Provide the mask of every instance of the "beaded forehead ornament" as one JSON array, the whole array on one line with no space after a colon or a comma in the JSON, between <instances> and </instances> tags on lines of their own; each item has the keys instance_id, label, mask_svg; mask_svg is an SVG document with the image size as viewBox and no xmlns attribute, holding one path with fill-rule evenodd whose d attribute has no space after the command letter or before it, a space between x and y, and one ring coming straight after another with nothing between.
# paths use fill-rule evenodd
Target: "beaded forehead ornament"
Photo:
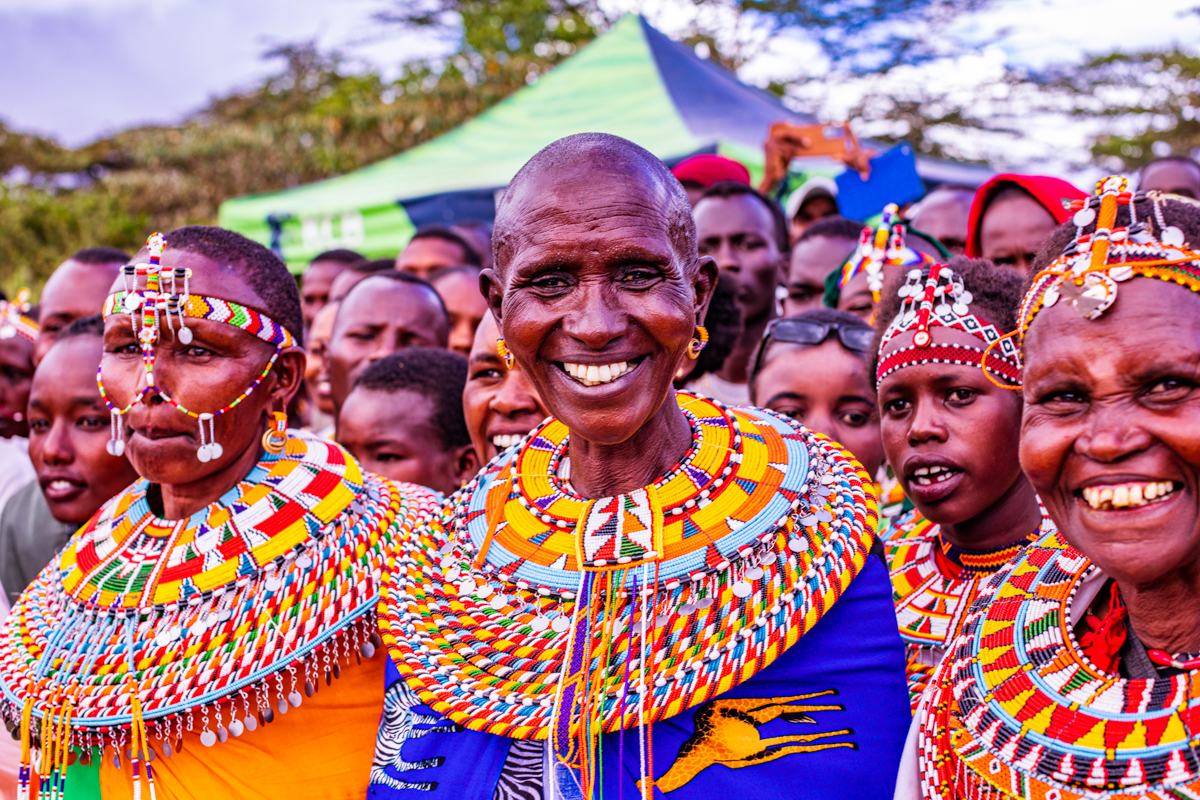
<instances>
[{"instance_id":1,"label":"beaded forehead ornament","mask_svg":"<svg viewBox=\"0 0 1200 800\"><path fill-rule=\"evenodd\" d=\"M1128 192L1128 180L1118 175L1098 182L1096 196L1072 203L1076 236L1057 260L1036 275L1021 304L1017 331L1023 340L1033 320L1040 311L1062 301L1067 302L1085 319L1096 320L1115 303L1119 284L1137 276L1154 278L1175 283L1200 293L1200 251L1186 247L1184 233L1177 227L1167 225L1161 209L1165 196L1157 192ZM1159 232L1156 238L1150 219L1139 220L1136 209L1139 202L1151 202L1153 217ZM1129 223L1125 226L1115 226L1119 206L1129 208ZM1094 223L1095 230L1086 234L1084 229Z\"/></svg>"},{"instance_id":2,"label":"beaded forehead ornament","mask_svg":"<svg viewBox=\"0 0 1200 800\"><path fill-rule=\"evenodd\" d=\"M39 324L26 315L33 308L29 302L30 293L27 288L21 288L13 301L0 301L0 340L13 338L18 335L31 342L35 341L39 332Z\"/></svg>"},{"instance_id":3,"label":"beaded forehead ornament","mask_svg":"<svg viewBox=\"0 0 1200 800\"><path fill-rule=\"evenodd\" d=\"M121 456L125 449L121 418L153 391L181 412L198 420L200 428L200 444L196 457L202 462L220 458L224 449L215 439L215 418L235 408L253 392L270 371L283 349L295 345L296 341L288 330L262 313L230 301L189 293L190 269L183 267L162 267L161 256L167 240L160 232L148 237L149 263L124 265L122 273L126 291L113 293L106 300L103 313L105 319L114 314L129 314L141 348L146 384L123 409L114 407L103 384L101 366L96 373L99 390L111 414L112 436L107 448L110 455ZM156 358L155 347L160 337L160 324L164 324L180 343L186 345L192 341L192 332L185 323L188 317L223 322L246 331L277 348L275 352L254 382L234 400L215 412L198 412L185 408L156 383L154 368ZM145 277L144 287L138 290L138 279Z\"/></svg>"},{"instance_id":4,"label":"beaded forehead ornament","mask_svg":"<svg viewBox=\"0 0 1200 800\"><path fill-rule=\"evenodd\" d=\"M875 303L879 303L883 286L885 265L907 267L932 264L933 260L927 255L905 246L906 227L899 222L899 212L896 204L889 204L884 208L880 225L876 230L868 226L863 229L857 249L843 266L838 286L843 288L862 271L866 273L868 285Z\"/></svg>"},{"instance_id":5,"label":"beaded forehead ornament","mask_svg":"<svg viewBox=\"0 0 1200 800\"><path fill-rule=\"evenodd\" d=\"M993 375L1011 383L1019 382L1020 369L1015 345L992 325L979 319L968 309L974 297L965 288L961 277L947 266L934 265L925 276L920 268L909 270L906 282L897 292L903 301L900 311L884 333L880 345L881 354L891 340L902 333L914 331L912 345L900 348L880 359L876 379L877 385L886 376L904 367L933 363L955 364L967 366L983 366L994 384ZM932 344L931 327L941 326L968 332L988 345L986 349L964 345ZM991 352L999 344L1000 353Z\"/></svg>"}]
</instances>

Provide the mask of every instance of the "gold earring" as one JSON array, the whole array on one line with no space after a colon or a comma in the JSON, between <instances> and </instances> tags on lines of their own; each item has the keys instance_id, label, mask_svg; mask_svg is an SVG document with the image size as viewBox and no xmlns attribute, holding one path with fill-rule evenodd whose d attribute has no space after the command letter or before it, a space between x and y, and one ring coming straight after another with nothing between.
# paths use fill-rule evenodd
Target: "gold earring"
<instances>
[{"instance_id":1,"label":"gold earring","mask_svg":"<svg viewBox=\"0 0 1200 800\"><path fill-rule=\"evenodd\" d=\"M496 346L497 353L504 363L507 369L512 370L515 364L515 360L513 354L508 349L504 338L500 337L497 341Z\"/></svg>"},{"instance_id":2,"label":"gold earring","mask_svg":"<svg viewBox=\"0 0 1200 800\"><path fill-rule=\"evenodd\" d=\"M707 329L703 326L697 326L696 331L696 337L689 342L687 348L687 354L689 358L693 360L697 359L701 352L706 346L709 340L709 335Z\"/></svg>"},{"instance_id":3,"label":"gold earring","mask_svg":"<svg viewBox=\"0 0 1200 800\"><path fill-rule=\"evenodd\" d=\"M284 452L287 440L287 414L279 412L274 412L272 420L262 438L263 449L268 453L274 455L279 455Z\"/></svg>"}]
</instances>

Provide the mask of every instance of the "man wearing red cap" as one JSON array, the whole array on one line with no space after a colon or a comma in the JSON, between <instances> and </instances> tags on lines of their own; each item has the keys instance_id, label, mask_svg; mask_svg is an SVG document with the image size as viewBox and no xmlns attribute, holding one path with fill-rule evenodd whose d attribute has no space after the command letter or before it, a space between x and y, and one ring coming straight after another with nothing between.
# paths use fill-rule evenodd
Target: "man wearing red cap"
<instances>
[{"instance_id":1,"label":"man wearing red cap","mask_svg":"<svg viewBox=\"0 0 1200 800\"><path fill-rule=\"evenodd\" d=\"M1069 183L1054 177L1005 173L994 177L980 187L971 206L966 252L968 256L986 258L998 265L1011 266L1023 275L1028 275L1036 253L1055 228L1067 220L1072 214L1068 207L1071 201L1086 198L1085 194Z\"/></svg>"},{"instance_id":2,"label":"man wearing red cap","mask_svg":"<svg viewBox=\"0 0 1200 800\"><path fill-rule=\"evenodd\" d=\"M715 154L701 154L684 159L671 170L686 190L690 203L694 207L703 194L717 182L732 181L750 185L750 176L747 168L737 161Z\"/></svg>"}]
</instances>

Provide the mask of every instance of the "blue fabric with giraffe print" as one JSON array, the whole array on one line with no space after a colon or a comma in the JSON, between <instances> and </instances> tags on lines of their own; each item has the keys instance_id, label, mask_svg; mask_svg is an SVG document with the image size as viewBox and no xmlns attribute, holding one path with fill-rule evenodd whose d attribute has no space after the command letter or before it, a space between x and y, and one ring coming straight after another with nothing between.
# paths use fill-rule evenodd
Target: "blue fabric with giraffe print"
<instances>
[{"instance_id":1,"label":"blue fabric with giraffe print","mask_svg":"<svg viewBox=\"0 0 1200 800\"><path fill-rule=\"evenodd\" d=\"M902 644L898 634L888 573L879 559L872 557L836 604L799 641L768 668L728 692L653 726L654 797L666 800L865 800L891 798L910 717ZM389 662L387 694L368 797L394 800L572 800L580 796L576 778L565 769L552 770L542 742L519 741L463 729L421 704ZM625 733L623 753L618 733L603 737L603 800L637 800L640 757L637 730Z\"/></svg>"}]
</instances>

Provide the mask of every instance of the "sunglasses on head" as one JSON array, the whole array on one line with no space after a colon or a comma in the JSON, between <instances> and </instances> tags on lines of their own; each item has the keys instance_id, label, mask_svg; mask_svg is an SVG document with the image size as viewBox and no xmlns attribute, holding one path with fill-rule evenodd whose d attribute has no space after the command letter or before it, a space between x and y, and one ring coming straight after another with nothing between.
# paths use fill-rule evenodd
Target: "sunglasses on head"
<instances>
[{"instance_id":1,"label":"sunglasses on head","mask_svg":"<svg viewBox=\"0 0 1200 800\"><path fill-rule=\"evenodd\" d=\"M763 356L771 339L780 342L815 346L823 343L835 330L843 347L854 352L865 354L869 352L872 346L875 333L873 329L868 327L843 325L842 323L824 323L801 319L780 318L771 321L766 328L756 357L752 375L756 375L760 369Z\"/></svg>"}]
</instances>

